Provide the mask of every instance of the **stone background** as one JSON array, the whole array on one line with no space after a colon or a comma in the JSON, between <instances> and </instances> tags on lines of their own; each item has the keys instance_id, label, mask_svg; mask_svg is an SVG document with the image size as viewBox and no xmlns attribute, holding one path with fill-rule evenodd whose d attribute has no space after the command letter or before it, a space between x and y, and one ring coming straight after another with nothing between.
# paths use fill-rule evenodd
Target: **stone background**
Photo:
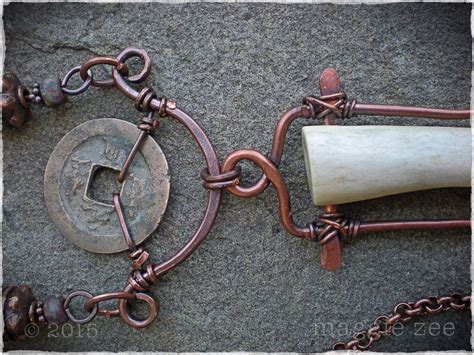
<instances>
[{"instance_id":1,"label":"stone background","mask_svg":"<svg viewBox=\"0 0 474 355\"><path fill-rule=\"evenodd\" d=\"M267 4L26 4L10 4L3 10L6 45L5 69L15 72L26 85L48 76L64 75L69 69L96 55L115 55L129 45L146 49L154 62L153 72L147 82L159 93L176 99L180 107L191 114L207 131L221 159L233 149L248 147L269 152L275 122L286 109L298 104L306 94L318 94L317 81L322 70L330 65L338 70L349 96L355 96L362 102L399 103L455 108L466 108L470 103L471 65L470 4L303 5ZM327 350L333 342L350 338L344 331L368 326L377 315L389 313L395 303L458 290L470 292L470 230L392 232L361 237L343 249L344 266L337 272L327 272L319 266L320 247L289 236L278 222L276 193L270 188L262 196L247 200L224 194L222 207L214 229L205 242L189 260L163 277L152 289L162 305L157 322L145 330L134 331L117 319L96 319L89 328L50 329L35 339L6 345L6 349L32 349L70 351L274 351L313 352ZM47 213L43 197L43 175L50 153L63 135L83 121L101 117L115 117L134 122L139 116L131 102L114 89L92 89L57 109L34 108L34 119L22 130L3 128L4 159L3 279L5 284L29 283L41 300L49 293L65 295L80 288L95 294L123 288L130 264L125 254L98 256L77 248L60 235ZM168 209L156 234L146 244L154 261L162 261L178 250L195 229L202 214L206 194L200 185L199 172L204 163L193 141L177 123L165 118L156 137L168 159L173 180ZM418 192L346 205L341 208L349 217L368 219L413 218L467 218L470 210L470 192L467 188ZM470 349L470 316L466 312L421 318L424 325L454 322L455 336L415 335L415 325L409 325L399 336L387 337L373 349L380 351ZM295 220L308 222L321 212L312 206L304 171L300 132L304 121L291 126L282 165L293 199ZM359 117L346 124L382 124L468 126L469 122L461 122L373 117ZM259 172L250 165L243 165L247 179L255 179ZM335 331L324 336L321 326L333 324Z\"/></svg>"}]
</instances>

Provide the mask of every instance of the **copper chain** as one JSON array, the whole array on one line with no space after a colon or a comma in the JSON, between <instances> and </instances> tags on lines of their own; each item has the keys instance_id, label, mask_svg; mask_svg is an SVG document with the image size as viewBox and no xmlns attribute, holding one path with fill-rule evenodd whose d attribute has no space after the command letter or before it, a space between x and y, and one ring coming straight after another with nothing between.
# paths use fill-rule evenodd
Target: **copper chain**
<instances>
[{"instance_id":1,"label":"copper chain","mask_svg":"<svg viewBox=\"0 0 474 355\"><path fill-rule=\"evenodd\" d=\"M385 335L390 335L393 331L394 326L397 324L407 323L417 316L428 314L436 314L453 310L458 310L470 309L471 303L471 295L464 295L457 293L453 293L448 296L431 297L423 298L415 302L405 303L398 303L394 308L391 314L387 316L380 316L375 319L367 330L356 333L350 341L346 342L339 342L333 345L332 350L357 350L364 351L370 349L376 341L380 340Z\"/></svg>"}]
</instances>

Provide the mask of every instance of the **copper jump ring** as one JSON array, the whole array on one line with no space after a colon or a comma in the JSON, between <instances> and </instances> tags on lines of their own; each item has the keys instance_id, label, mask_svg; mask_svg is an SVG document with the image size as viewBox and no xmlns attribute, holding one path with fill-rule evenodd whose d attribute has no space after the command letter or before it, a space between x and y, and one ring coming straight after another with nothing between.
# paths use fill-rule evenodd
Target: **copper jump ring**
<instances>
[{"instance_id":1,"label":"copper jump ring","mask_svg":"<svg viewBox=\"0 0 474 355\"><path fill-rule=\"evenodd\" d=\"M93 74L92 70L89 69L87 72L88 75L84 82L80 87L75 89L71 89L67 88L67 85L69 81L72 76L80 71L81 67L82 66L77 66L73 68L64 76L64 77L61 82L61 88L63 92L69 95L78 95L86 91L90 86L92 82L93 78Z\"/></svg>"},{"instance_id":2,"label":"copper jump ring","mask_svg":"<svg viewBox=\"0 0 474 355\"><path fill-rule=\"evenodd\" d=\"M87 312L91 312L95 306L97 308L99 303L104 301L116 299L123 299L132 300L136 298L135 293L125 292L122 291L118 292L111 292L99 295L94 296L86 300L84 307ZM119 309L109 310L98 308L97 314L101 316L110 317L116 317L120 315Z\"/></svg>"},{"instance_id":3,"label":"copper jump ring","mask_svg":"<svg viewBox=\"0 0 474 355\"><path fill-rule=\"evenodd\" d=\"M83 80L87 80L89 76L88 74L88 70L97 65L105 65L103 64L111 65L123 75L128 76L129 70L125 63L120 62L118 59L109 57L96 57L89 60L83 64L80 68L80 75ZM97 87L109 87L114 86L114 81L110 78L111 79L99 80L92 79L91 85Z\"/></svg>"},{"instance_id":4,"label":"copper jump ring","mask_svg":"<svg viewBox=\"0 0 474 355\"><path fill-rule=\"evenodd\" d=\"M63 305L65 313L66 313L70 321L77 324L84 324L89 322L93 320L97 314L98 310L98 306L99 305L95 304L87 317L83 318L76 318L72 313L69 307L70 302L77 297L83 297L89 299L93 297L89 292L79 290L74 292L70 293L65 300Z\"/></svg>"},{"instance_id":5,"label":"copper jump ring","mask_svg":"<svg viewBox=\"0 0 474 355\"><path fill-rule=\"evenodd\" d=\"M135 295L136 299L143 301L147 303L149 308L149 316L145 319L138 319L133 316L130 311L129 303L127 299L120 299L118 308L121 319L128 325L136 329L144 328L151 324L156 318L158 314L159 310L159 304L154 298L149 295L145 293L137 292ZM125 293L129 293L133 291L133 287L131 285L127 285L123 292Z\"/></svg>"},{"instance_id":6,"label":"copper jump ring","mask_svg":"<svg viewBox=\"0 0 474 355\"><path fill-rule=\"evenodd\" d=\"M139 83L144 81L149 75L151 71L151 65L152 63L150 58L145 50L132 47L129 47L124 50L117 56L117 60L121 63L125 63L129 59L133 57L138 57L143 60L143 69L139 74L133 75L127 78L128 81L132 83Z\"/></svg>"}]
</instances>

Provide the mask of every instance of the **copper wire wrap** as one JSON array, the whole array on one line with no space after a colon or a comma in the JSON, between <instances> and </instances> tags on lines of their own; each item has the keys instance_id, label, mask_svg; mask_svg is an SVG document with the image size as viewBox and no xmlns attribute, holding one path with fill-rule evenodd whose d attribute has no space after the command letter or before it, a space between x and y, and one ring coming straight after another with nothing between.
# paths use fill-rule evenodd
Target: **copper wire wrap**
<instances>
[{"instance_id":1,"label":"copper wire wrap","mask_svg":"<svg viewBox=\"0 0 474 355\"><path fill-rule=\"evenodd\" d=\"M201 171L200 175L203 180L203 187L212 190L221 189L230 187L238 185L240 183L241 173L241 169L238 165L235 169L216 175L210 175L207 168L205 168Z\"/></svg>"},{"instance_id":2,"label":"copper wire wrap","mask_svg":"<svg viewBox=\"0 0 474 355\"><path fill-rule=\"evenodd\" d=\"M134 270L129 276L124 292L136 292L136 298L147 303L149 307L149 317L143 320L135 319L130 312L127 300L118 299L118 309L121 319L128 325L136 329L146 327L155 320L159 310L158 302L149 296L139 291L147 289L156 281L158 277L179 265L191 255L205 239L214 224L220 204L222 189L209 190L205 213L195 232L186 244L174 255L165 261L158 264L152 264L142 265L140 269ZM113 67L112 76L116 87L127 97L134 101L138 109L157 112L161 116L169 116L184 126L194 139L203 155L210 175L220 175L220 170L217 155L213 146L203 129L189 115L177 108L175 101L167 98L157 98L152 89L143 89L139 92L129 85L127 79L117 70ZM144 51L134 48L128 48L117 56L118 60L122 62L134 56L144 57L145 64L150 60Z\"/></svg>"},{"instance_id":3,"label":"copper wire wrap","mask_svg":"<svg viewBox=\"0 0 474 355\"><path fill-rule=\"evenodd\" d=\"M150 111L148 115L141 118L140 119L136 127L142 131L145 131L146 133L151 135L155 133L155 131L159 124L159 121L154 120L153 117L154 112Z\"/></svg>"},{"instance_id":4,"label":"copper wire wrap","mask_svg":"<svg viewBox=\"0 0 474 355\"><path fill-rule=\"evenodd\" d=\"M350 242L355 237L356 237L361 223L358 221L346 218L341 213L325 213L320 216L317 221L309 224L308 226L311 231L312 239L316 240L320 245L324 245L332 239L337 237L344 242Z\"/></svg>"},{"instance_id":5,"label":"copper wire wrap","mask_svg":"<svg viewBox=\"0 0 474 355\"><path fill-rule=\"evenodd\" d=\"M356 107L357 101L356 99L352 99L348 102L345 92L340 92L335 94L316 97L317 96L307 96L302 100L302 104L308 106L310 112L310 116L315 119L322 119L331 113L336 115L338 119L339 118L344 119L353 117L354 113L354 108ZM334 100L338 100L333 104L330 102Z\"/></svg>"},{"instance_id":6,"label":"copper wire wrap","mask_svg":"<svg viewBox=\"0 0 474 355\"><path fill-rule=\"evenodd\" d=\"M148 87L144 87L139 93L135 100L134 104L136 109L140 111L150 111L150 105L151 101L157 97L157 95L152 88Z\"/></svg>"},{"instance_id":7,"label":"copper wire wrap","mask_svg":"<svg viewBox=\"0 0 474 355\"><path fill-rule=\"evenodd\" d=\"M171 108L175 108L175 102L164 97L159 98L158 110L151 107L152 101L158 97L154 90L149 87L144 87L138 94L134 101L135 108L140 111L147 111L156 110L160 117L166 117L166 111L169 105Z\"/></svg>"}]
</instances>

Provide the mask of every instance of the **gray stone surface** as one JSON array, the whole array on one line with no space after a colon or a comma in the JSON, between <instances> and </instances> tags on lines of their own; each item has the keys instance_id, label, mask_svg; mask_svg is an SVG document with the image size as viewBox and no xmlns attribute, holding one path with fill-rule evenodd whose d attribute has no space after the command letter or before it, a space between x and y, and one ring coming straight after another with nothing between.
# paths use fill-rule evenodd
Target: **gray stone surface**
<instances>
[{"instance_id":1,"label":"gray stone surface","mask_svg":"<svg viewBox=\"0 0 474 355\"><path fill-rule=\"evenodd\" d=\"M268 153L276 121L284 110L299 103L303 96L318 93L316 82L324 67L335 67L341 76L348 94L364 102L400 103L456 108L469 106L471 65L470 4L313 5L261 4L59 4L11 4L5 8L6 55L5 68L15 72L28 85L45 77L65 74L72 67L95 55L113 55L130 45L147 49L154 62L153 73L147 82L160 94L172 97L206 129L221 159L234 148L251 147ZM343 249L344 266L333 274L319 267L320 247L291 237L283 230L278 220L276 195L271 188L255 199L239 199L225 193L218 220L210 236L190 259L160 280L152 289L162 305L157 322L145 330L134 331L117 319L96 319L89 330L74 328L49 329L40 336L17 344L6 344L6 349L24 349L94 351L281 351L314 352L328 349L336 340L346 340L357 327L366 326L378 315L389 313L396 302L459 290L470 292L470 230L392 232L361 237ZM93 89L58 108L33 109L35 118L22 130L3 129L4 158L3 275L5 284L30 283L39 298L84 289L96 294L123 288L130 264L125 255L94 255L78 248L61 236L49 217L43 199L43 173L51 151L63 135L83 121L101 117L115 117L134 122L139 116L130 101L113 89ZM200 185L199 172L204 163L193 141L177 123L165 118L156 137L168 159L172 178L170 202L159 230L146 244L154 261L164 260L179 249L196 227L203 211L206 194ZM414 218L464 218L470 215L470 190L450 189L413 193L346 205L341 208L350 217L369 219ZM374 348L380 351L470 349L470 317L466 312L421 318L423 325L454 323L455 335L415 335L415 325L408 326L399 336L387 337ZM297 122L290 130L282 165L293 199L294 215L298 221L308 222L321 212L312 206L304 170L300 131L304 122ZM347 124L379 124L468 126L469 122L458 122L360 116ZM246 176L253 180L259 172L250 165L244 165ZM324 335L321 326L333 324L335 331Z\"/></svg>"}]
</instances>

